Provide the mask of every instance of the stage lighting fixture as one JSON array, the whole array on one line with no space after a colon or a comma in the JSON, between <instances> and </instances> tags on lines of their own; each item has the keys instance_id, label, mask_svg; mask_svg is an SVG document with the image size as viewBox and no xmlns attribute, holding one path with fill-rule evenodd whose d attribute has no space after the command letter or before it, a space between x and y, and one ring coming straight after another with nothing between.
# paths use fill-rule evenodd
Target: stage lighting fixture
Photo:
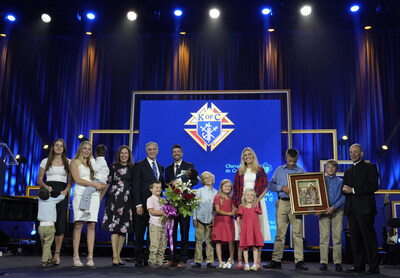
<instances>
[{"instance_id":1,"label":"stage lighting fixture","mask_svg":"<svg viewBox=\"0 0 400 278\"><path fill-rule=\"evenodd\" d=\"M2 33L0 35L2 37L6 37L6 34Z\"/></svg>"},{"instance_id":2,"label":"stage lighting fixture","mask_svg":"<svg viewBox=\"0 0 400 278\"><path fill-rule=\"evenodd\" d=\"M218 9L214 8L212 9L210 9L209 14L210 17L214 19L217 19L220 15L220 11Z\"/></svg>"},{"instance_id":3,"label":"stage lighting fixture","mask_svg":"<svg viewBox=\"0 0 400 278\"><path fill-rule=\"evenodd\" d=\"M185 35L186 33L187 32L182 32L184 31L180 32L181 35Z\"/></svg>"},{"instance_id":4,"label":"stage lighting fixture","mask_svg":"<svg viewBox=\"0 0 400 278\"><path fill-rule=\"evenodd\" d=\"M86 17L90 20L94 20L96 16L95 15L94 13L90 12L89 11L86 15Z\"/></svg>"},{"instance_id":5,"label":"stage lighting fixture","mask_svg":"<svg viewBox=\"0 0 400 278\"><path fill-rule=\"evenodd\" d=\"M82 139L84 136L85 135L82 134L78 135L78 139Z\"/></svg>"},{"instance_id":6,"label":"stage lighting fixture","mask_svg":"<svg viewBox=\"0 0 400 278\"><path fill-rule=\"evenodd\" d=\"M6 20L13 22L17 19L16 18L14 15L10 14L6 15Z\"/></svg>"},{"instance_id":7,"label":"stage lighting fixture","mask_svg":"<svg viewBox=\"0 0 400 278\"><path fill-rule=\"evenodd\" d=\"M263 8L261 12L264 16L265 15L271 14L272 10L269 8Z\"/></svg>"},{"instance_id":8,"label":"stage lighting fixture","mask_svg":"<svg viewBox=\"0 0 400 278\"><path fill-rule=\"evenodd\" d=\"M270 28L269 27L268 32L274 32L276 30L274 28Z\"/></svg>"},{"instance_id":9,"label":"stage lighting fixture","mask_svg":"<svg viewBox=\"0 0 400 278\"><path fill-rule=\"evenodd\" d=\"M300 12L303 16L307 16L311 14L312 10L311 6L305 5L307 6L303 6L300 10Z\"/></svg>"},{"instance_id":10,"label":"stage lighting fixture","mask_svg":"<svg viewBox=\"0 0 400 278\"><path fill-rule=\"evenodd\" d=\"M342 140L346 141L347 139L348 141L348 136L347 135L343 135L342 138Z\"/></svg>"},{"instance_id":11,"label":"stage lighting fixture","mask_svg":"<svg viewBox=\"0 0 400 278\"><path fill-rule=\"evenodd\" d=\"M356 5L352 5L350 8L350 11L354 13L359 11L360 8L359 5L355 4Z\"/></svg>"},{"instance_id":12,"label":"stage lighting fixture","mask_svg":"<svg viewBox=\"0 0 400 278\"><path fill-rule=\"evenodd\" d=\"M44 14L41 15L41 18L44 23L48 23L51 22L51 18L50 15L44 13Z\"/></svg>"},{"instance_id":13,"label":"stage lighting fixture","mask_svg":"<svg viewBox=\"0 0 400 278\"><path fill-rule=\"evenodd\" d=\"M43 147L44 150L47 150L49 147L48 143L47 145L46 143Z\"/></svg>"},{"instance_id":14,"label":"stage lighting fixture","mask_svg":"<svg viewBox=\"0 0 400 278\"><path fill-rule=\"evenodd\" d=\"M383 151L387 151L388 150L388 146L386 145L382 145L381 148Z\"/></svg>"},{"instance_id":15,"label":"stage lighting fixture","mask_svg":"<svg viewBox=\"0 0 400 278\"><path fill-rule=\"evenodd\" d=\"M92 32L86 32L86 34L90 36L91 34L92 36Z\"/></svg>"},{"instance_id":16,"label":"stage lighting fixture","mask_svg":"<svg viewBox=\"0 0 400 278\"><path fill-rule=\"evenodd\" d=\"M370 30L372 27L368 25L369 26L365 26L364 29L366 30Z\"/></svg>"},{"instance_id":17,"label":"stage lighting fixture","mask_svg":"<svg viewBox=\"0 0 400 278\"><path fill-rule=\"evenodd\" d=\"M23 156L19 154L14 158L16 159L18 163L23 164L27 162L27 159Z\"/></svg>"},{"instance_id":18,"label":"stage lighting fixture","mask_svg":"<svg viewBox=\"0 0 400 278\"><path fill-rule=\"evenodd\" d=\"M133 11L129 11L127 14L127 16L128 20L133 21L135 21L137 18L137 14Z\"/></svg>"},{"instance_id":19,"label":"stage lighting fixture","mask_svg":"<svg viewBox=\"0 0 400 278\"><path fill-rule=\"evenodd\" d=\"M79 142L81 143L85 141L89 141L90 140L83 135L81 133L78 137Z\"/></svg>"},{"instance_id":20,"label":"stage lighting fixture","mask_svg":"<svg viewBox=\"0 0 400 278\"><path fill-rule=\"evenodd\" d=\"M174 10L174 15L178 17L182 16L183 14L182 10L178 9Z\"/></svg>"},{"instance_id":21,"label":"stage lighting fixture","mask_svg":"<svg viewBox=\"0 0 400 278\"><path fill-rule=\"evenodd\" d=\"M31 234L32 236L36 235L36 226L34 222L33 224L33 228L31 232Z\"/></svg>"}]
</instances>

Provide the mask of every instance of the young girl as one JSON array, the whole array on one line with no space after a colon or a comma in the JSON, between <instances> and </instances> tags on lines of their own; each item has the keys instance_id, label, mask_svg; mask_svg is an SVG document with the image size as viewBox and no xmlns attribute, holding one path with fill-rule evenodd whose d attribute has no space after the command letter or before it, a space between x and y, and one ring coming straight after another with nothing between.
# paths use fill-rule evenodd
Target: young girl
<instances>
[{"instance_id":1,"label":"young girl","mask_svg":"<svg viewBox=\"0 0 400 278\"><path fill-rule=\"evenodd\" d=\"M242 199L242 205L240 205L237 211L238 219L238 223L240 238L239 246L243 251L243 255L245 263L244 270L248 271L250 270L257 271L259 268L259 264L256 259L255 259L252 267L250 268L248 261L249 248L253 248L253 258L258 258L261 252L261 248L264 244L264 242L260 227L260 224L262 211L256 203L256 192L252 189L245 189Z\"/></svg>"},{"instance_id":2,"label":"young girl","mask_svg":"<svg viewBox=\"0 0 400 278\"><path fill-rule=\"evenodd\" d=\"M215 196L214 200L215 214L214 222L214 226L212 234L212 239L216 244L216 251L219 263L219 268L226 268L230 269L234 261L234 239L235 235L234 224L233 216L235 215L236 209L232 204L232 199L229 194L231 193L232 189L232 183L229 179L225 179L221 182L219 190L219 194ZM227 262L225 263L222 262L222 256L221 245L229 242L229 248L230 256Z\"/></svg>"}]
</instances>

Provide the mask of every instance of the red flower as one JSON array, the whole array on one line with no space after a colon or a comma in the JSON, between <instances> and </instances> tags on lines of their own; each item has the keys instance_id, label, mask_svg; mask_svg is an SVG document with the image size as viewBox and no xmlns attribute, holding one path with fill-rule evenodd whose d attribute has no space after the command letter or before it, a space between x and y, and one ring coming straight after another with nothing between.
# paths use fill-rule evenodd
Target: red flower
<instances>
[{"instance_id":1,"label":"red flower","mask_svg":"<svg viewBox=\"0 0 400 278\"><path fill-rule=\"evenodd\" d=\"M173 185L171 185L171 189L174 190L175 190L175 186Z\"/></svg>"},{"instance_id":2,"label":"red flower","mask_svg":"<svg viewBox=\"0 0 400 278\"><path fill-rule=\"evenodd\" d=\"M190 195L186 193L183 193L182 197L186 200L189 200L190 199Z\"/></svg>"},{"instance_id":3,"label":"red flower","mask_svg":"<svg viewBox=\"0 0 400 278\"><path fill-rule=\"evenodd\" d=\"M173 191L177 194L181 193L180 192L180 190L178 189L176 189Z\"/></svg>"}]
</instances>

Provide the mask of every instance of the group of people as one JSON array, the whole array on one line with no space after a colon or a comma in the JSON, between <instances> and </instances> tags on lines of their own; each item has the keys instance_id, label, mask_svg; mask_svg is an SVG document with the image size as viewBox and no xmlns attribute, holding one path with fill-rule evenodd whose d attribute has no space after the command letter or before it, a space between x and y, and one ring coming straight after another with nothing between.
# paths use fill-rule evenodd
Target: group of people
<instances>
[{"instance_id":1,"label":"group of people","mask_svg":"<svg viewBox=\"0 0 400 278\"><path fill-rule=\"evenodd\" d=\"M96 159L92 157L91 144L86 141L81 143L73 160L67 159L65 142L58 138L52 145L49 156L41 162L38 182L40 186L38 219L40 223L39 231L43 245L42 267L60 264L60 252L66 225L67 206L68 202L65 197L75 181L73 204L74 221L73 242L73 266L83 266L79 256L80 237L83 224L87 222L87 266L94 266L93 256L95 229L101 200L107 194L105 213L102 220L102 228L111 232L112 262L114 266L124 265L120 256L127 232L135 232L135 255L137 267L150 266L154 268L163 267L186 267L189 240L190 216L178 215L174 222L171 245L175 251L169 254L167 263L163 263L167 240L161 217L167 216L159 201L165 188L173 183L180 177L190 181L189 186L198 184L198 175L193 164L182 160L183 152L181 145L173 145L172 150L173 163L165 168L157 161L158 145L152 141L146 144L146 158L134 164L130 147L121 145L116 154L114 163L108 167L104 157L108 149L103 145L96 146ZM193 268L200 268L203 261L203 243L205 239L207 268L214 268L214 241L219 268L231 268L234 263L235 242L238 242L238 248L236 268L256 271L261 269L261 251L265 241L271 240L267 210L264 197L268 190L278 193L276 205L276 234L271 261L263 265L264 268L280 269L288 225L292 226L294 249L295 269L307 270L303 253L302 216L292 214L290 203L290 188L288 184L288 174L305 172L297 163L300 153L295 149L288 149L285 154L286 163L276 169L269 183L264 168L259 165L255 152L247 146L242 152L240 166L235 175L234 182L226 179L221 182L219 190L214 189L215 176L207 171L200 175L201 186L196 195L202 199L197 208L192 212L196 243L195 258ZM365 263L369 264L368 273L379 273L376 234L373 226L376 209L374 193L378 188L377 170L375 165L362 160L363 151L359 143L350 146L350 156L354 164L346 170L343 180L335 176L339 166L335 160L329 160L326 164L326 183L330 206L327 210L318 214L320 231L320 271L327 271L330 231L332 223L333 257L336 271L342 271L342 233L343 215L348 216L355 267L348 272L365 272ZM225 263L222 259L222 244L229 244L229 258ZM179 224L181 237L180 248L177 253L177 228ZM51 256L50 247L55 237L55 256ZM253 250L253 266L249 264L249 249ZM149 231L145 242L145 231Z\"/></svg>"}]
</instances>

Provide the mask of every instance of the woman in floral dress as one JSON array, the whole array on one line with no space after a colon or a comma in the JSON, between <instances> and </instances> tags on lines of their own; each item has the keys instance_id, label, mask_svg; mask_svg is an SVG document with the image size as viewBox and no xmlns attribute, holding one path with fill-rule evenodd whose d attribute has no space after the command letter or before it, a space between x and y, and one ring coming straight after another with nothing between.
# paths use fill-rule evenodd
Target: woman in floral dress
<instances>
[{"instance_id":1,"label":"woman in floral dress","mask_svg":"<svg viewBox=\"0 0 400 278\"><path fill-rule=\"evenodd\" d=\"M133 160L131 151L129 147L125 145L121 145L117 151L115 158L115 163L110 166L110 174L108 180L109 189L103 221L102 228L111 232L111 239L113 255L112 261L114 266L123 265L125 264L120 257L121 252L125 239L126 234L132 229L132 211L131 206L132 176L133 172L132 170Z\"/></svg>"}]
</instances>

